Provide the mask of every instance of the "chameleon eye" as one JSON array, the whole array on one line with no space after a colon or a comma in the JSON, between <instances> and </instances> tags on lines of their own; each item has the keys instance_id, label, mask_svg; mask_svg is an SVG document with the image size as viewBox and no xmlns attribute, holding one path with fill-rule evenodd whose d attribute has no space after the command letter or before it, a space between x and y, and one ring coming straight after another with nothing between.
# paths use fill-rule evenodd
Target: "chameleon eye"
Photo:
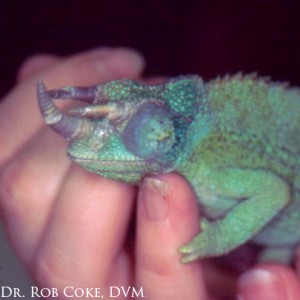
<instances>
[{"instance_id":1,"label":"chameleon eye","mask_svg":"<svg viewBox=\"0 0 300 300\"><path fill-rule=\"evenodd\" d=\"M175 134L174 125L168 111L162 107L153 103L147 103L138 109L136 113L131 118L122 134L122 140L127 149L139 157L147 159L155 158L164 154L170 150L175 140Z\"/></svg>"}]
</instances>

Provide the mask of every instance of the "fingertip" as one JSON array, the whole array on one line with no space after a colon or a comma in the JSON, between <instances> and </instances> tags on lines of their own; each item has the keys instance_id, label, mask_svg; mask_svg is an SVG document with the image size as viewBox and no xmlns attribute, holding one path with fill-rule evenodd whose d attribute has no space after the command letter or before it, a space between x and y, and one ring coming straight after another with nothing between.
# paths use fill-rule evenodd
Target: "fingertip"
<instances>
[{"instance_id":1,"label":"fingertip","mask_svg":"<svg viewBox=\"0 0 300 300\"><path fill-rule=\"evenodd\" d=\"M239 300L248 300L253 299L258 300L262 299L264 300L271 299L275 300L294 299L299 299L300 294L300 290L299 281L294 271L286 266L275 264L263 264L256 267L245 273L239 278L238 285L238 294Z\"/></svg>"},{"instance_id":2,"label":"fingertip","mask_svg":"<svg viewBox=\"0 0 300 300\"><path fill-rule=\"evenodd\" d=\"M49 54L37 54L27 58L21 65L19 68L17 76L17 82L21 82L49 67L54 65L55 64L61 60L57 57L57 56Z\"/></svg>"},{"instance_id":3,"label":"fingertip","mask_svg":"<svg viewBox=\"0 0 300 300\"><path fill-rule=\"evenodd\" d=\"M138 199L138 211L136 253L136 260L137 284L144 286L145 291L148 297L155 299L169 298L188 299L203 299L206 292L203 284L201 267L198 262L184 265L180 262L181 257L178 251L179 247L190 239L196 234L199 226L198 212L196 202L190 187L182 177L176 174L166 174L164 175L154 176L145 178L142 184Z\"/></svg>"},{"instance_id":4,"label":"fingertip","mask_svg":"<svg viewBox=\"0 0 300 300\"><path fill-rule=\"evenodd\" d=\"M57 88L57 86L71 85L76 86L76 85L85 86L97 84L121 78L135 79L141 75L145 64L143 57L136 51L131 49L119 47L120 48L101 47L75 54L65 58L58 66L43 76L36 79L42 79L52 88Z\"/></svg>"},{"instance_id":5,"label":"fingertip","mask_svg":"<svg viewBox=\"0 0 300 300\"><path fill-rule=\"evenodd\" d=\"M141 74L145 67L145 60L143 56L137 51L130 48L120 47L118 48L112 48L110 51L111 60L110 64L110 68L112 72L116 72L122 76L123 71L125 75L125 77L128 72L128 70L136 74Z\"/></svg>"},{"instance_id":6,"label":"fingertip","mask_svg":"<svg viewBox=\"0 0 300 300\"><path fill-rule=\"evenodd\" d=\"M143 214L143 209L146 217L150 221L163 221L167 218L169 211L169 207L168 202L166 198L166 194L169 188L168 183L154 177L148 177L143 180L139 193L140 204L139 206Z\"/></svg>"},{"instance_id":7,"label":"fingertip","mask_svg":"<svg viewBox=\"0 0 300 300\"><path fill-rule=\"evenodd\" d=\"M17 77L18 83L31 78L34 80L47 79L50 83L53 76L53 82L61 81L61 85L69 84L73 85L80 84L96 84L101 82L123 77L131 79L132 78L136 78L140 76L145 66L145 61L142 55L137 51L133 49L122 47L111 48L109 47L101 47L74 54L64 58L60 58L54 55L48 54L40 54L34 55L26 59L21 65L18 72ZM49 69L56 65L59 61L62 64L52 70ZM70 78L70 84L68 81L66 78ZM63 83L65 79L67 83Z\"/></svg>"},{"instance_id":8,"label":"fingertip","mask_svg":"<svg viewBox=\"0 0 300 300\"><path fill-rule=\"evenodd\" d=\"M90 67L90 72L89 80L90 84L97 84L102 82L120 78L126 78L131 79L136 78L140 76L145 66L145 61L142 55L138 52L132 49L123 47L109 48L111 47L100 47L85 52L79 53L69 57L66 61L68 62L76 61L77 65L84 64ZM76 73L78 73L79 67L78 69Z\"/></svg>"},{"instance_id":9,"label":"fingertip","mask_svg":"<svg viewBox=\"0 0 300 300\"><path fill-rule=\"evenodd\" d=\"M187 239L191 239L199 230L199 212L197 203L193 192L191 188L184 178L177 174L164 174L155 176L147 177L143 180L139 193L138 207L141 218L139 221L151 226L151 222L162 222L176 233L176 239L180 238L181 240L178 244L186 243Z\"/></svg>"}]
</instances>

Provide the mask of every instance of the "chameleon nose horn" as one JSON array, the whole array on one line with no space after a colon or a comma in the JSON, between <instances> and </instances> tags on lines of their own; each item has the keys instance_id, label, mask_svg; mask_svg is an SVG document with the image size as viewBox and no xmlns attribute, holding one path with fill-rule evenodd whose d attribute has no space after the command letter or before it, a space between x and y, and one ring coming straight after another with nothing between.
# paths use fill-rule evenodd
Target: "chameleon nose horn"
<instances>
[{"instance_id":1,"label":"chameleon nose horn","mask_svg":"<svg viewBox=\"0 0 300 300\"><path fill-rule=\"evenodd\" d=\"M37 87L37 93L39 106L44 120L51 128L63 136L67 140L73 140L77 138L86 136L92 131L93 123L89 119L80 117L70 116L60 112L54 104L43 82L39 80Z\"/></svg>"}]
</instances>

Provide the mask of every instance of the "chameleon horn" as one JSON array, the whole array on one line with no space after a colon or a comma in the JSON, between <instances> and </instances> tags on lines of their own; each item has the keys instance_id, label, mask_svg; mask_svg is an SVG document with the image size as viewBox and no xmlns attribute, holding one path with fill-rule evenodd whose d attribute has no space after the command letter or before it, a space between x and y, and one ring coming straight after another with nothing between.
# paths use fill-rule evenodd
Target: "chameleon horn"
<instances>
[{"instance_id":1,"label":"chameleon horn","mask_svg":"<svg viewBox=\"0 0 300 300\"><path fill-rule=\"evenodd\" d=\"M39 107L42 114L43 118L48 125L54 130L63 136L67 140L73 140L79 137L85 136L89 134L92 128L92 122L86 118L69 116L60 112L54 104L46 89L46 88L42 81L38 82L37 91Z\"/></svg>"}]
</instances>

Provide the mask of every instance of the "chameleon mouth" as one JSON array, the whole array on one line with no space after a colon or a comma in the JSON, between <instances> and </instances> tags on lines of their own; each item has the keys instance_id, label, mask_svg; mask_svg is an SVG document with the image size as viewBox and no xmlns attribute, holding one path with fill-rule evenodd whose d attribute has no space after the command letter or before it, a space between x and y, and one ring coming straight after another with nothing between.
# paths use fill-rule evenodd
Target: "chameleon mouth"
<instances>
[{"instance_id":1,"label":"chameleon mouth","mask_svg":"<svg viewBox=\"0 0 300 300\"><path fill-rule=\"evenodd\" d=\"M111 173L113 172L122 173L126 172L131 173L139 173L145 168L147 164L143 161L133 160L118 160L118 161L111 159L112 160L107 159L104 161L100 161L96 159L84 158L75 157L69 154L68 153L68 157L75 163L80 165L90 170L97 170L100 172L107 172Z\"/></svg>"},{"instance_id":2,"label":"chameleon mouth","mask_svg":"<svg viewBox=\"0 0 300 300\"><path fill-rule=\"evenodd\" d=\"M144 161L130 160L122 161L110 160L100 161L96 159L92 159L73 157L69 155L69 156L74 162L88 171L97 174L106 178L115 180L125 182L132 184L135 184L139 182L145 174L145 170L148 165ZM150 170L146 173L151 173L156 172L155 170ZM157 166L154 167L157 168Z\"/></svg>"}]
</instances>

